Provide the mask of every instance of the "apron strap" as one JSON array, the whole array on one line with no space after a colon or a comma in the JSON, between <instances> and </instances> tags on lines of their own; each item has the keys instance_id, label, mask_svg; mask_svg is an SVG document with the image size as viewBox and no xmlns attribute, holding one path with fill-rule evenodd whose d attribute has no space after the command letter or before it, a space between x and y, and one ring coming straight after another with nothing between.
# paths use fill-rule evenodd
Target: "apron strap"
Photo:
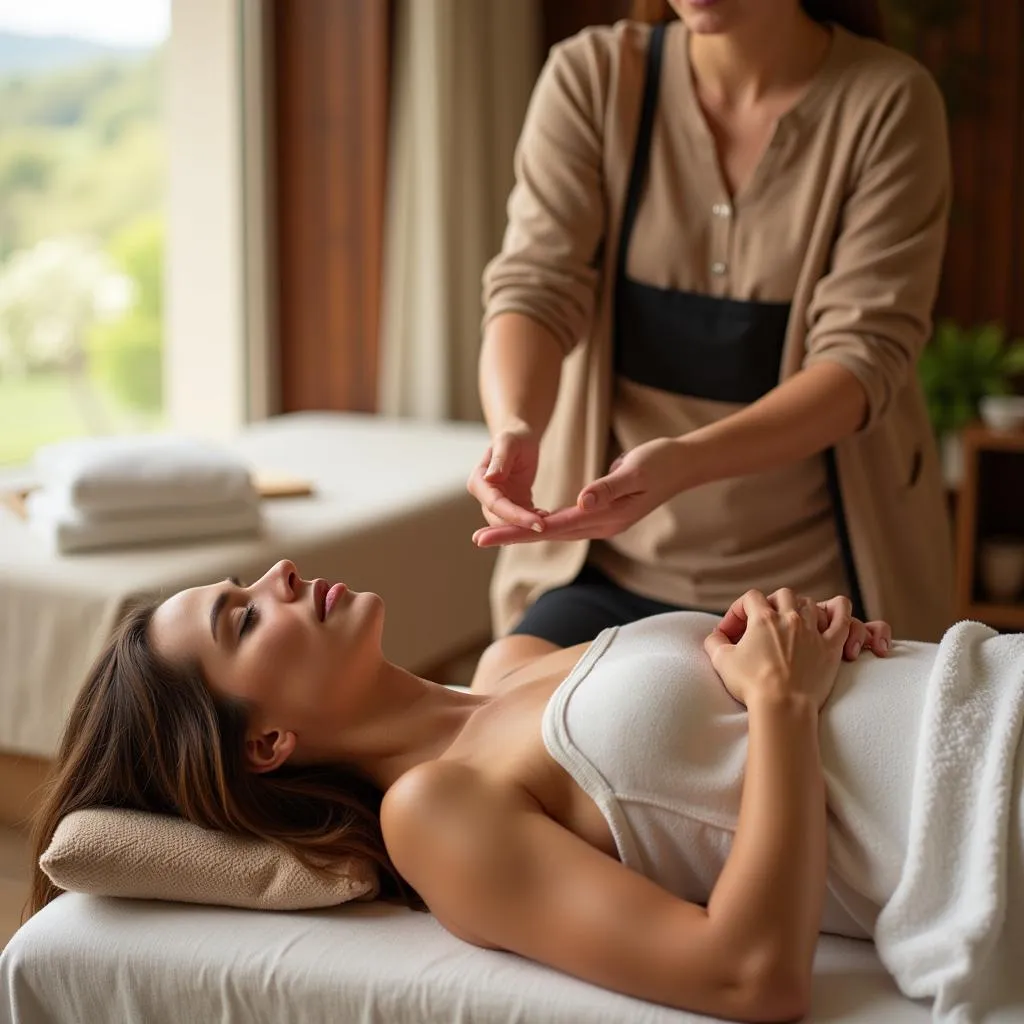
<instances>
[{"instance_id":1,"label":"apron strap","mask_svg":"<svg viewBox=\"0 0 1024 1024\"><path fill-rule=\"evenodd\" d=\"M620 231L615 273L619 277L624 275L629 242L633 229L646 177L655 110L656 110L660 81L663 48L666 27L665 23L660 23L652 28L646 60L645 79L640 121Z\"/></svg>"},{"instance_id":2,"label":"apron strap","mask_svg":"<svg viewBox=\"0 0 1024 1024\"><path fill-rule=\"evenodd\" d=\"M835 449L830 448L824 452L824 457L827 475L827 486L833 510L840 555L850 592L853 615L863 621L867 621L867 617L852 550L840 485Z\"/></svg>"}]
</instances>

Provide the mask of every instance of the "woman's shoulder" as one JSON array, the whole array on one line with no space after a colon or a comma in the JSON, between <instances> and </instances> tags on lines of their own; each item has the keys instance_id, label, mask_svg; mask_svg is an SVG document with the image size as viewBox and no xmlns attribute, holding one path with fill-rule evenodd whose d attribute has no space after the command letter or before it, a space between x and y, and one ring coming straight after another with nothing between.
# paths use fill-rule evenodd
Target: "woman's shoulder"
<instances>
[{"instance_id":1,"label":"woman's shoulder","mask_svg":"<svg viewBox=\"0 0 1024 1024\"><path fill-rule=\"evenodd\" d=\"M555 75L592 88L596 94L607 95L625 75L627 80L642 77L651 31L651 25L629 20L623 20L611 25L589 26L572 36L553 45L549 51L548 70Z\"/></svg>"},{"instance_id":2,"label":"woman's shoulder","mask_svg":"<svg viewBox=\"0 0 1024 1024\"><path fill-rule=\"evenodd\" d=\"M652 28L649 24L628 20L621 20L613 24L588 26L571 36L554 44L550 51L551 58L574 63L598 62L612 64L631 59L643 59L646 52Z\"/></svg>"},{"instance_id":3,"label":"woman's shoulder","mask_svg":"<svg viewBox=\"0 0 1024 1024\"><path fill-rule=\"evenodd\" d=\"M470 821L473 815L460 812L467 807L471 809L485 799L482 793L483 775L465 763L453 760L432 759L415 766L400 776L387 790L381 803L380 818L382 833L390 855L403 876L408 878L409 859L420 851L442 821L450 828L455 820Z\"/></svg>"},{"instance_id":4,"label":"woman's shoulder","mask_svg":"<svg viewBox=\"0 0 1024 1024\"><path fill-rule=\"evenodd\" d=\"M834 30L835 64L839 87L836 91L847 101L855 101L858 106L870 107L881 102L891 103L902 98L916 104L942 107L943 102L939 88L932 74L912 56L880 41L860 36L835 25Z\"/></svg>"}]
</instances>

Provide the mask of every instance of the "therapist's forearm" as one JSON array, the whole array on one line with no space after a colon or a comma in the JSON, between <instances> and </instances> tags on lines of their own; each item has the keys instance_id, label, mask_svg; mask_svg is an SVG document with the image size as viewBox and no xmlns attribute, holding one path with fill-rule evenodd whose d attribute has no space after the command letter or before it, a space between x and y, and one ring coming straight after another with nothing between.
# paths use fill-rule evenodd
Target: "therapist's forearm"
<instances>
[{"instance_id":1,"label":"therapist's forearm","mask_svg":"<svg viewBox=\"0 0 1024 1024\"><path fill-rule=\"evenodd\" d=\"M837 362L820 362L799 372L750 405L723 419L683 435L678 439L686 464L687 486L697 486L717 480L770 470L811 456L825 450L856 431L864 422L868 409L866 392L853 373Z\"/></svg>"},{"instance_id":2,"label":"therapist's forearm","mask_svg":"<svg viewBox=\"0 0 1024 1024\"><path fill-rule=\"evenodd\" d=\"M542 436L551 418L558 392L563 355L556 337L539 322L523 314L508 312L494 317L487 326L479 360L479 389L485 417L492 436L505 429L527 429L538 437Z\"/></svg>"}]
</instances>

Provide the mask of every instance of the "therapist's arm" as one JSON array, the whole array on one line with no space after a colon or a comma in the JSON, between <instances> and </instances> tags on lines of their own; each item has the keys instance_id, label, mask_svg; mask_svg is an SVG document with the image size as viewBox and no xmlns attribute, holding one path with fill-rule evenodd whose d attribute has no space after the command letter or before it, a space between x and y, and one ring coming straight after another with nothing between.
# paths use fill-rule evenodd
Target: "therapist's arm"
<instances>
[{"instance_id":1,"label":"therapist's arm","mask_svg":"<svg viewBox=\"0 0 1024 1024\"><path fill-rule=\"evenodd\" d=\"M777 386L759 400L729 416L678 438L682 489L722 479L766 471L807 458L825 450L860 429L867 417L868 403L866 391L857 377L839 362L822 361L806 368Z\"/></svg>"},{"instance_id":2,"label":"therapist's arm","mask_svg":"<svg viewBox=\"0 0 1024 1024\"><path fill-rule=\"evenodd\" d=\"M677 437L655 439L625 453L605 476L584 487L575 506L560 509L545 517L543 536L514 526L492 524L474 533L474 542L483 547L544 539L561 540L604 539L619 534L676 494L713 481L767 471L817 454L859 429L868 415L869 399L860 379L840 362L822 359L780 384L756 402L712 424Z\"/></svg>"},{"instance_id":3,"label":"therapist's arm","mask_svg":"<svg viewBox=\"0 0 1024 1024\"><path fill-rule=\"evenodd\" d=\"M515 312L506 312L494 317L487 325L479 361L479 390L484 413L492 438L506 430L527 431L539 439L545 431L552 414L557 396L563 358L563 348L552 331L530 316Z\"/></svg>"}]
</instances>

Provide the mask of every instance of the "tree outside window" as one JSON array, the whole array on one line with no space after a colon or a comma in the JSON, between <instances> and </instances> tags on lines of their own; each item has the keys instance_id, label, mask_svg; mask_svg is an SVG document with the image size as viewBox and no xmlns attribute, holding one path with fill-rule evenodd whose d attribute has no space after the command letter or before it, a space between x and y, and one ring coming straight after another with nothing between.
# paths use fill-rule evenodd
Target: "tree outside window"
<instances>
[{"instance_id":1,"label":"tree outside window","mask_svg":"<svg viewBox=\"0 0 1024 1024\"><path fill-rule=\"evenodd\" d=\"M37 0L0 15L0 463L24 462L40 444L68 436L154 429L162 425L162 292L164 249L165 137L162 115L164 53L170 0Z\"/></svg>"}]
</instances>

